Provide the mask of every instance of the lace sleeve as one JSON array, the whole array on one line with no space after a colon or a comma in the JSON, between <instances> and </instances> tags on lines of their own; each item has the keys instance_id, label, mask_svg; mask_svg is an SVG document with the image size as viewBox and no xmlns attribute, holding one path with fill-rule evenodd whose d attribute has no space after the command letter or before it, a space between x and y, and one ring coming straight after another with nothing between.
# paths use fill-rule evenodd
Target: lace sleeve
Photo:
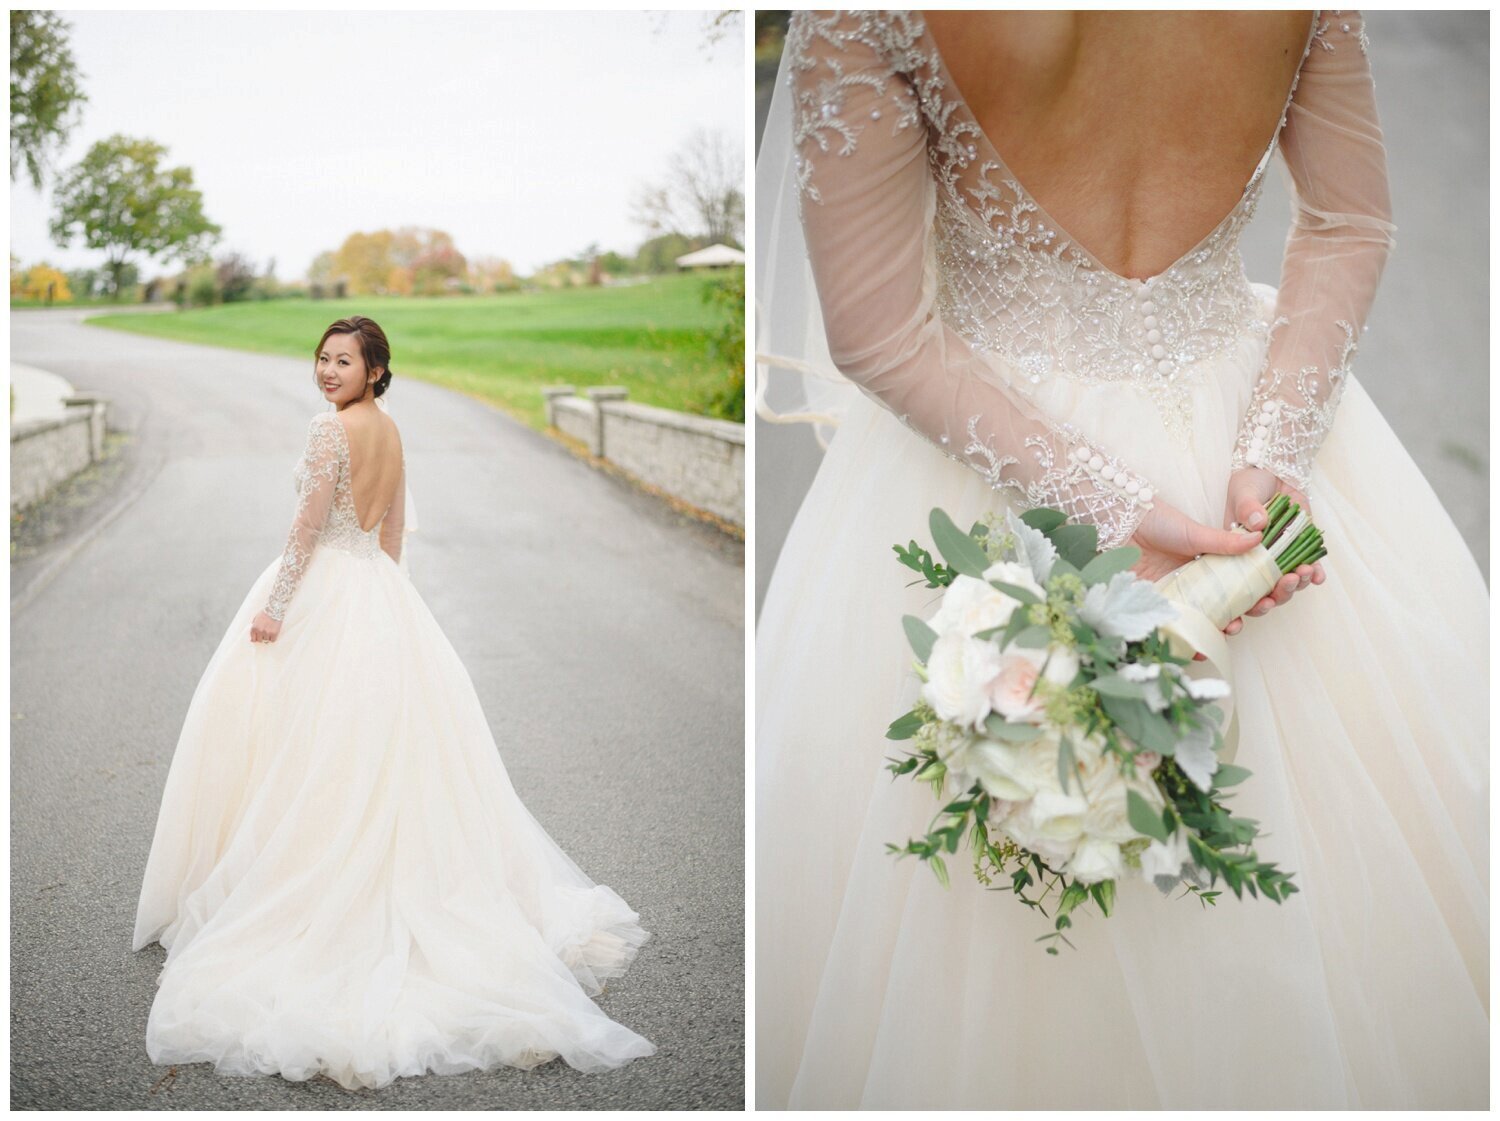
<instances>
[{"instance_id":1,"label":"lace sleeve","mask_svg":"<svg viewBox=\"0 0 1500 1121\"><path fill-rule=\"evenodd\" d=\"M1268 355L1239 432L1232 466L1261 466L1307 493L1314 457L1331 425L1385 263L1394 243L1385 151L1377 114L1362 14L1346 11L1319 16L1319 22L1281 133L1280 147L1292 187L1292 225L1287 239Z\"/></svg>"},{"instance_id":2,"label":"lace sleeve","mask_svg":"<svg viewBox=\"0 0 1500 1121\"><path fill-rule=\"evenodd\" d=\"M400 478L391 504L380 525L379 538L380 547L399 565L401 561L404 544L406 480L406 468L403 448L402 453Z\"/></svg>"},{"instance_id":3,"label":"lace sleeve","mask_svg":"<svg viewBox=\"0 0 1500 1121\"><path fill-rule=\"evenodd\" d=\"M1010 488L1027 507L1050 505L1098 527L1101 547L1115 546L1129 537L1152 503L1152 486L1072 428L1054 423L944 323L935 310L931 238L936 186L929 170L921 91L901 63L902 51L921 25L900 13L820 13L797 11L789 27L795 163L804 232L832 359L846 378L945 453L978 471L993 488Z\"/></svg>"},{"instance_id":4,"label":"lace sleeve","mask_svg":"<svg viewBox=\"0 0 1500 1121\"><path fill-rule=\"evenodd\" d=\"M294 473L298 494L296 509L265 611L270 618L280 621L313 553L327 519L347 452L344 428L335 413L321 413L314 416L308 430L305 448Z\"/></svg>"}]
</instances>

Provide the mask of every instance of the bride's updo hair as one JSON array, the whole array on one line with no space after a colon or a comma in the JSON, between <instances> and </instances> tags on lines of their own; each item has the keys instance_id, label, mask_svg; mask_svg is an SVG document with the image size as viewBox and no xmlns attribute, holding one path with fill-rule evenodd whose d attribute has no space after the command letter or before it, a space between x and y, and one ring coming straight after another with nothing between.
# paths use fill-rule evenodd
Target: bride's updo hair
<instances>
[{"instance_id":1,"label":"bride's updo hair","mask_svg":"<svg viewBox=\"0 0 1500 1121\"><path fill-rule=\"evenodd\" d=\"M376 322L367 317L356 315L335 321L327 328L314 351L316 381L316 361L329 337L335 334L351 334L358 338L362 355L367 371L379 368L384 371L374 384L373 392L375 397L380 397L389 386L392 376L390 365L390 348L386 335Z\"/></svg>"}]
</instances>

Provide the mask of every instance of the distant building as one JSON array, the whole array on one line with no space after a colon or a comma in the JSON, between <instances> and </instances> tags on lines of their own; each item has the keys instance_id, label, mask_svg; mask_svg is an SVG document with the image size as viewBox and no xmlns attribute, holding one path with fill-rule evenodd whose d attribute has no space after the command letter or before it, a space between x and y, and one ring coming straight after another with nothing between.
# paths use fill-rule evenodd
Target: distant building
<instances>
[{"instance_id":1,"label":"distant building","mask_svg":"<svg viewBox=\"0 0 1500 1121\"><path fill-rule=\"evenodd\" d=\"M679 269L708 268L719 268L745 265L746 257L743 251L721 244L716 244L676 258L675 263Z\"/></svg>"}]
</instances>

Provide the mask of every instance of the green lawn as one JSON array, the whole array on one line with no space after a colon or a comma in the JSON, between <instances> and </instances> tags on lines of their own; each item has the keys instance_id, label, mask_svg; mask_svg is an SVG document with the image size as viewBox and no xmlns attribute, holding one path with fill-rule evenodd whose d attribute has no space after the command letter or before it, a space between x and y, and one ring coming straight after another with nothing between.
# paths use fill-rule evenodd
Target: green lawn
<instances>
[{"instance_id":1,"label":"green lawn","mask_svg":"<svg viewBox=\"0 0 1500 1121\"><path fill-rule=\"evenodd\" d=\"M358 313L377 320L391 341L394 376L427 379L494 402L538 429L546 425L541 387L554 384L626 386L632 401L690 412L703 412L702 404L732 376L728 365L710 358L708 337L722 312L702 300L705 277L686 275L659 278L638 286L443 298L374 297L316 301L293 299L231 304L167 314L102 316L86 320L93 325L190 342L306 358L310 372L315 348L324 329L336 319Z\"/></svg>"}]
</instances>

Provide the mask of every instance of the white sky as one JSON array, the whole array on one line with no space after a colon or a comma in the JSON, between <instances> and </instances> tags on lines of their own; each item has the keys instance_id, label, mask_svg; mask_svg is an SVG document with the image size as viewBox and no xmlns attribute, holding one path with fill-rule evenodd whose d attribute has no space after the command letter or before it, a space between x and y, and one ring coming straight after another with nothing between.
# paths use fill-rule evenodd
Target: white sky
<instances>
[{"instance_id":1,"label":"white sky","mask_svg":"<svg viewBox=\"0 0 1500 1121\"><path fill-rule=\"evenodd\" d=\"M411 225L445 229L466 257L504 256L523 274L591 243L629 253L647 234L630 220L630 200L637 183L660 178L667 159L696 126L721 131L743 148L745 116L744 23L710 47L702 12L149 12L63 11L89 102L55 166L69 168L97 141L117 132L155 140L168 148L163 166L190 166L208 218L224 228L215 252L240 251L261 267L273 256L280 280L300 280L314 257L354 232ZM23 175L11 185L11 249L27 266L43 258L64 269L100 264L102 251L57 248L48 236L51 179L39 196ZM136 258L148 279L160 264Z\"/></svg>"}]
</instances>

